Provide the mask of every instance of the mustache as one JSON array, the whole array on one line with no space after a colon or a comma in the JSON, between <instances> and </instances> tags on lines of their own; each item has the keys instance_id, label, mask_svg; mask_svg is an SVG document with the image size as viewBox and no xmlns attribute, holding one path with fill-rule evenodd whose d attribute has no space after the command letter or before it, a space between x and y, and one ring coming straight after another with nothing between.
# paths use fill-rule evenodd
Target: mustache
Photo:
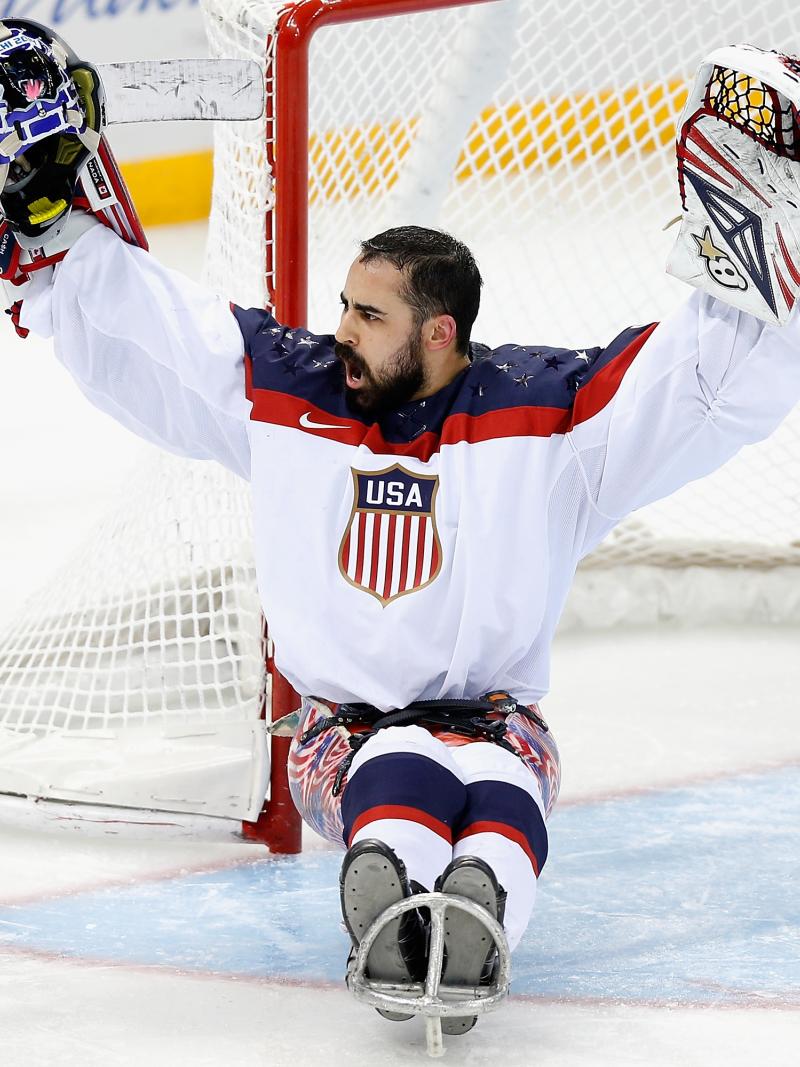
<instances>
[{"instance_id":1,"label":"mustache","mask_svg":"<svg viewBox=\"0 0 800 1067\"><path fill-rule=\"evenodd\" d=\"M339 342L335 342L334 347L335 354L339 360L344 361L346 360L361 367L365 365L362 357L350 346Z\"/></svg>"},{"instance_id":2,"label":"mustache","mask_svg":"<svg viewBox=\"0 0 800 1067\"><path fill-rule=\"evenodd\" d=\"M358 378L368 381L371 377L366 360L353 348L346 344L335 342L334 351L339 360L341 373L343 379L348 372Z\"/></svg>"}]
</instances>

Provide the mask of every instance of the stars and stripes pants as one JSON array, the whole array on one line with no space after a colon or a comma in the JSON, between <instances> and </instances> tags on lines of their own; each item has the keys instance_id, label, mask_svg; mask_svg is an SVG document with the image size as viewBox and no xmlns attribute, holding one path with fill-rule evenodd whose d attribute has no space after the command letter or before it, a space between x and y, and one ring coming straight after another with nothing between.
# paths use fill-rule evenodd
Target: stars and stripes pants
<instances>
[{"instance_id":1,"label":"stars and stripes pants","mask_svg":"<svg viewBox=\"0 0 800 1067\"><path fill-rule=\"evenodd\" d=\"M289 780L293 799L305 822L324 837L346 847L366 838L377 838L388 844L403 861L410 878L431 890L437 877L454 857L477 855L490 865L508 894L504 924L512 950L525 932L534 906L537 879L545 863L548 850L546 820L557 797L560 780L560 758L552 735L519 712L506 717L507 738L517 755L491 742L469 739L416 725L390 727L376 732L356 753L340 796L333 796L332 786L343 759L351 752L346 727L332 727L302 745L298 738L320 718L334 714L336 706L306 698L289 757Z\"/></svg>"}]
</instances>

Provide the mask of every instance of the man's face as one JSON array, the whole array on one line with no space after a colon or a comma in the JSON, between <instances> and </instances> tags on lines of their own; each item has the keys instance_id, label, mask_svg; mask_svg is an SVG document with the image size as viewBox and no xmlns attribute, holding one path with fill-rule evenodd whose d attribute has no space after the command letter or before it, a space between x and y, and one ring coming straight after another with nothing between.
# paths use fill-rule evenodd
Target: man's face
<instances>
[{"instance_id":1,"label":"man's face","mask_svg":"<svg viewBox=\"0 0 800 1067\"><path fill-rule=\"evenodd\" d=\"M402 276L390 263L378 260L363 264L357 259L350 268L342 295L342 316L336 335L335 351L343 366L343 380L348 406L360 414L372 415L396 408L414 398L425 387L426 373L420 327L415 324L412 310L401 296Z\"/></svg>"}]
</instances>

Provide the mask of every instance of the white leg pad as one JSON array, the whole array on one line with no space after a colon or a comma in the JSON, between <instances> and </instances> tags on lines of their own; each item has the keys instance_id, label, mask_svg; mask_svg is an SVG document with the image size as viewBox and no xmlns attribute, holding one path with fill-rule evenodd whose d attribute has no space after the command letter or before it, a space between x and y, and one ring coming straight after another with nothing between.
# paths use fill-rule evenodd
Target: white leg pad
<instances>
[{"instance_id":1,"label":"white leg pad","mask_svg":"<svg viewBox=\"0 0 800 1067\"><path fill-rule=\"evenodd\" d=\"M501 781L524 790L533 798L544 818L545 812L540 788L535 776L518 756L490 742L477 742L449 750L453 761L458 768L456 772L466 786L479 781Z\"/></svg>"},{"instance_id":2,"label":"white leg pad","mask_svg":"<svg viewBox=\"0 0 800 1067\"><path fill-rule=\"evenodd\" d=\"M452 853L455 858L468 855L483 859L493 870L499 882L507 892L504 927L510 950L514 949L521 939L529 923L535 902L537 882L530 860L519 845L495 833L481 833L472 835L455 845Z\"/></svg>"},{"instance_id":3,"label":"white leg pad","mask_svg":"<svg viewBox=\"0 0 800 1067\"><path fill-rule=\"evenodd\" d=\"M364 744L355 755L348 776L351 780L363 764L375 757L392 753L411 753L423 756L433 760L450 771L461 781L462 774L452 755L453 751L422 727L412 725L387 728L379 731Z\"/></svg>"},{"instance_id":4,"label":"white leg pad","mask_svg":"<svg viewBox=\"0 0 800 1067\"><path fill-rule=\"evenodd\" d=\"M518 844L498 834L489 832L471 835L454 846L453 854L456 858L465 855L474 855L488 863L507 894L504 926L510 949L514 949L521 939L530 920L535 901L537 880L530 859ZM517 756L491 743L478 742L451 750L454 760L460 768L461 777L466 786L481 781L501 781L524 790L535 801L544 819L544 807L538 783L534 775Z\"/></svg>"},{"instance_id":5,"label":"white leg pad","mask_svg":"<svg viewBox=\"0 0 800 1067\"><path fill-rule=\"evenodd\" d=\"M409 878L418 882L430 891L436 879L453 857L451 844L433 830L416 822L399 819L380 819L361 827L353 836L352 843L369 838L376 838L385 842L405 864ZM349 780L353 781L361 767L373 758L394 753L410 753L426 757L447 769L456 779L461 780L461 773L451 754L452 750L421 727L420 726L390 727L375 734L355 755L349 774Z\"/></svg>"}]
</instances>

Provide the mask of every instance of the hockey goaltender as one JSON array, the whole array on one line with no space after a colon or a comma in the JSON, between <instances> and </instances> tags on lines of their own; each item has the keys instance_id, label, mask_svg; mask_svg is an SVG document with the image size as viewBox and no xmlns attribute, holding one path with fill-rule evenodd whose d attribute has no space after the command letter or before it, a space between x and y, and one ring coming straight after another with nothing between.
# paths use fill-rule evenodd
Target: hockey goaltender
<instances>
[{"instance_id":1,"label":"hockey goaltender","mask_svg":"<svg viewBox=\"0 0 800 1067\"><path fill-rule=\"evenodd\" d=\"M668 269L697 287L665 322L627 329L604 348L485 347L471 341L482 281L471 251L448 234L404 224L365 240L342 285L340 321L331 335L279 323L265 310L240 308L163 268L151 256L103 134L104 103L97 73L45 27L8 18L0 24L0 262L17 330L54 338L56 353L90 401L141 436L181 455L217 461L251 482L259 586L280 669L303 698L288 768L295 802L307 824L345 848L340 880L342 914L353 943L347 981L389 1019L438 1014L445 1034L463 1034L507 989L508 956L526 932L547 853L546 820L558 796L560 768L557 746L536 705L547 689L550 645L576 566L626 514L719 467L742 447L769 435L800 398L800 324L793 310L800 277L800 163L787 145L799 143L797 60L747 47L728 49L702 66L677 134L683 224ZM767 89L776 114L791 117L793 138L773 138L732 97L753 83Z\"/></svg>"}]
</instances>

